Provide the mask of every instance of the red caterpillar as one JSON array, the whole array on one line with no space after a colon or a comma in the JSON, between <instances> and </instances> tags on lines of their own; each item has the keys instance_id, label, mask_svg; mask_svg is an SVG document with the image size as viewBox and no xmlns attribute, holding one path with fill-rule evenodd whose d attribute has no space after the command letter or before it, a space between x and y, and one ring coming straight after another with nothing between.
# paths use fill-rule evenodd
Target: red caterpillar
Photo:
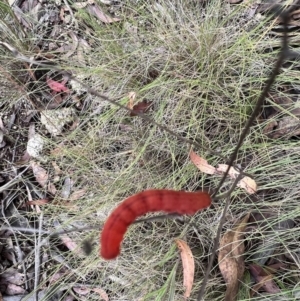
<instances>
[{"instance_id":1,"label":"red caterpillar","mask_svg":"<svg viewBox=\"0 0 300 301\"><path fill-rule=\"evenodd\" d=\"M112 213L107 220L103 228L100 240L101 244L101 255L105 260L113 259L119 255L120 251L120 245L128 227L137 217L149 212L165 211L166 212L191 215L202 209L203 209L211 205L211 199L209 194L205 192L191 192L167 190L147 190L131 196L124 200Z\"/></svg>"}]
</instances>

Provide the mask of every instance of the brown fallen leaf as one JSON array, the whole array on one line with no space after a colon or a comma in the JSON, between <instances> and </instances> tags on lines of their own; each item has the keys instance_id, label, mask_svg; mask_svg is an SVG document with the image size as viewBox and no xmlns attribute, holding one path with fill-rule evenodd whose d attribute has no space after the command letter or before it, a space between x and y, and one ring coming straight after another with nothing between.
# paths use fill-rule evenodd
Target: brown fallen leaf
<instances>
[{"instance_id":1,"label":"brown fallen leaf","mask_svg":"<svg viewBox=\"0 0 300 301\"><path fill-rule=\"evenodd\" d=\"M243 278L244 270L245 268L243 255L245 247L243 242L244 232L250 213L249 213L232 229L225 233L220 242L220 248L218 258L219 268L225 281L227 285L225 296L225 301L232 301L236 300L239 287L239 283Z\"/></svg>"},{"instance_id":2,"label":"brown fallen leaf","mask_svg":"<svg viewBox=\"0 0 300 301\"><path fill-rule=\"evenodd\" d=\"M152 104L152 102L150 101L148 102L147 100L143 100L137 103L137 104L133 106L132 110L133 110L130 114L130 116L136 116L141 113L146 113L149 109Z\"/></svg>"},{"instance_id":3,"label":"brown fallen leaf","mask_svg":"<svg viewBox=\"0 0 300 301\"><path fill-rule=\"evenodd\" d=\"M207 161L203 158L199 156L192 150L191 150L189 155L191 160L198 169L203 172L207 174L211 174L211 175L215 173L216 172L216 168L215 168L211 165L209 165Z\"/></svg>"},{"instance_id":4,"label":"brown fallen leaf","mask_svg":"<svg viewBox=\"0 0 300 301\"><path fill-rule=\"evenodd\" d=\"M117 22L121 20L120 18L113 18L105 14L98 5L94 3L95 4L87 5L86 9L88 13L96 17L101 21L104 23L110 23Z\"/></svg>"},{"instance_id":5,"label":"brown fallen leaf","mask_svg":"<svg viewBox=\"0 0 300 301\"><path fill-rule=\"evenodd\" d=\"M62 271L64 270L56 272L49 277L48 280L50 284L53 284L58 282L61 281L62 277L66 276L69 273L66 271Z\"/></svg>"},{"instance_id":6,"label":"brown fallen leaf","mask_svg":"<svg viewBox=\"0 0 300 301\"><path fill-rule=\"evenodd\" d=\"M48 185L47 189L49 193L50 192L52 195L55 195L57 191L57 190L54 184L49 182Z\"/></svg>"},{"instance_id":7,"label":"brown fallen leaf","mask_svg":"<svg viewBox=\"0 0 300 301\"><path fill-rule=\"evenodd\" d=\"M24 204L24 206L38 205L38 206L47 204L49 203L49 199L39 199L37 200L29 201Z\"/></svg>"},{"instance_id":8,"label":"brown fallen leaf","mask_svg":"<svg viewBox=\"0 0 300 301\"><path fill-rule=\"evenodd\" d=\"M47 186L48 178L48 174L46 170L37 163L33 161L31 161L30 164L33 171L33 173L37 181L41 186L41 187L46 188Z\"/></svg>"},{"instance_id":9,"label":"brown fallen leaf","mask_svg":"<svg viewBox=\"0 0 300 301\"><path fill-rule=\"evenodd\" d=\"M89 287L82 286L78 287L74 286L73 289L78 295L80 295L85 296L89 294L91 290Z\"/></svg>"},{"instance_id":10,"label":"brown fallen leaf","mask_svg":"<svg viewBox=\"0 0 300 301\"><path fill-rule=\"evenodd\" d=\"M70 90L65 86L66 82L66 80L63 80L61 83L54 80L48 77L46 79L47 86L48 85L52 91L57 92L61 92L70 93Z\"/></svg>"},{"instance_id":11,"label":"brown fallen leaf","mask_svg":"<svg viewBox=\"0 0 300 301\"><path fill-rule=\"evenodd\" d=\"M257 185L255 181L249 177L248 176L244 176L238 183L237 186L244 189L250 194L252 194L256 192L257 190ZM237 171L234 167L230 167L228 175L233 179L237 179L235 178L239 175L239 171ZM226 164L219 164L217 168L216 169L217 171L223 173L227 171L228 165Z\"/></svg>"},{"instance_id":12,"label":"brown fallen leaf","mask_svg":"<svg viewBox=\"0 0 300 301\"><path fill-rule=\"evenodd\" d=\"M81 189L79 190L78 190L72 193L69 198L69 201L74 201L80 199L84 194L85 196L86 191L85 189Z\"/></svg>"},{"instance_id":13,"label":"brown fallen leaf","mask_svg":"<svg viewBox=\"0 0 300 301\"><path fill-rule=\"evenodd\" d=\"M0 284L3 285L7 285L9 282L18 286L22 286L24 283L24 279L25 275L24 274L19 272L17 269L13 268L9 268L6 270L2 271L0 280ZM4 258L6 258L5 253L4 252Z\"/></svg>"},{"instance_id":14,"label":"brown fallen leaf","mask_svg":"<svg viewBox=\"0 0 300 301\"><path fill-rule=\"evenodd\" d=\"M92 292L93 291L99 294L101 298L102 299L106 301L109 301L109 299L108 295L103 289L99 288L92 288Z\"/></svg>"},{"instance_id":15,"label":"brown fallen leaf","mask_svg":"<svg viewBox=\"0 0 300 301\"><path fill-rule=\"evenodd\" d=\"M257 185L255 181L249 177L248 176L244 176L238 183L237 186L244 189L250 194L252 194L256 192L257 190Z\"/></svg>"},{"instance_id":16,"label":"brown fallen leaf","mask_svg":"<svg viewBox=\"0 0 300 301\"><path fill-rule=\"evenodd\" d=\"M225 173L229 165L225 164L218 164L217 168L213 167L212 165L208 164L207 160L197 155L196 153L191 150L189 155L191 160L194 164L200 171L205 173L208 174L221 174ZM254 194L257 190L257 185L255 181L249 177L245 176L238 182L237 186L246 190L249 194ZM235 179L236 179L240 172L233 167L231 167L228 174L230 178Z\"/></svg>"},{"instance_id":17,"label":"brown fallen leaf","mask_svg":"<svg viewBox=\"0 0 300 301\"><path fill-rule=\"evenodd\" d=\"M127 105L128 108L132 110L134 106L134 101L136 97L136 93L132 91L130 93L129 91L128 98L129 96L129 101Z\"/></svg>"},{"instance_id":18,"label":"brown fallen leaf","mask_svg":"<svg viewBox=\"0 0 300 301\"><path fill-rule=\"evenodd\" d=\"M6 288L5 293L6 294L11 296L18 295L23 295L27 293L28 293L22 286L14 285L16 284L9 283Z\"/></svg>"},{"instance_id":19,"label":"brown fallen leaf","mask_svg":"<svg viewBox=\"0 0 300 301\"><path fill-rule=\"evenodd\" d=\"M261 288L265 290L266 292L275 294L281 292L281 291L274 281L273 279L273 275L265 270L260 266L256 264L250 264L249 269L251 274L254 278L256 282L251 291L251 297Z\"/></svg>"},{"instance_id":20,"label":"brown fallen leaf","mask_svg":"<svg viewBox=\"0 0 300 301\"><path fill-rule=\"evenodd\" d=\"M175 239L178 248L181 252L181 257L183 268L183 275L184 279L183 280L183 284L186 289L184 296L185 299L189 297L192 289L192 287L194 280L194 275L195 267L194 258L192 253L189 247L186 243L186 242L180 239Z\"/></svg>"},{"instance_id":21,"label":"brown fallen leaf","mask_svg":"<svg viewBox=\"0 0 300 301\"><path fill-rule=\"evenodd\" d=\"M268 137L275 139L282 137L286 139L288 139L293 136L297 136L300 135L300 123L298 118L291 116L284 115L276 121L276 123L274 127L270 133L268 133ZM269 127L268 130L270 130Z\"/></svg>"},{"instance_id":22,"label":"brown fallen leaf","mask_svg":"<svg viewBox=\"0 0 300 301\"><path fill-rule=\"evenodd\" d=\"M65 234L58 235L62 241L62 242L70 251L74 252L77 256L82 257L80 258L86 257L82 249L78 246L76 242L69 237L69 236Z\"/></svg>"},{"instance_id":23,"label":"brown fallen leaf","mask_svg":"<svg viewBox=\"0 0 300 301\"><path fill-rule=\"evenodd\" d=\"M228 174L231 178L235 179L239 174L239 170L238 172L234 167L230 167ZM225 173L228 167L228 165L226 164L218 164L217 168L216 169L217 171L221 173Z\"/></svg>"}]
</instances>

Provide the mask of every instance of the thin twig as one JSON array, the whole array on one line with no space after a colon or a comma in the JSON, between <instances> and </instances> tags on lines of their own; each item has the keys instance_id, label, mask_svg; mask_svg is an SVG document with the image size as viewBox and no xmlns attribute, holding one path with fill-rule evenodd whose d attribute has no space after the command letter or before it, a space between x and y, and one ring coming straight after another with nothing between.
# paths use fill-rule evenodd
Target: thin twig
<instances>
[{"instance_id":1,"label":"thin twig","mask_svg":"<svg viewBox=\"0 0 300 301\"><path fill-rule=\"evenodd\" d=\"M40 274L40 269L41 251L41 241L42 233L43 215L43 211L41 211L41 213L39 217L39 223L38 236L37 243L35 249L35 272L34 291L34 300L37 301L38 301L38 290Z\"/></svg>"}]
</instances>

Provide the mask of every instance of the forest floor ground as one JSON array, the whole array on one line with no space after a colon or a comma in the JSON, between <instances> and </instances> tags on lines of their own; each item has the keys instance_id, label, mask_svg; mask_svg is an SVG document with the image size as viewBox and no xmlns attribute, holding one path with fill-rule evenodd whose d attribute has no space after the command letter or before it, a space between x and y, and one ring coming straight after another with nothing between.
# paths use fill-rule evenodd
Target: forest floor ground
<instances>
[{"instance_id":1,"label":"forest floor ground","mask_svg":"<svg viewBox=\"0 0 300 301\"><path fill-rule=\"evenodd\" d=\"M281 43L282 28L280 19L265 14L271 5L246 0L236 4L232 1L115 1L105 0L80 2L63 0L49 1L26 0L0 3L0 188L1 203L0 291L3 295L28 300L182 300L187 288L183 284L189 265L181 261L174 239L184 240L191 251L195 264L190 300L196 300L206 269L224 206L225 200L214 201L211 207L191 217L178 217L150 220L131 226L125 237L120 255L116 260L106 261L99 256L99 232L110 213L121 201L131 195L147 189L199 190L214 191L222 177L219 173L211 174L197 169L190 158L191 150L214 167L227 162L251 113L277 58ZM223 239L249 213L244 235L236 237L226 245L245 246L242 253L234 253L235 264L224 271L238 284L237 300L300 300L298 284L300 280L299 223L300 134L299 63L295 60L284 63L260 113L241 147L235 164L249 174L258 186L255 193L239 187L233 191L222 232ZM223 300L228 291L217 256L205 290L205 300ZM298 53L300 16L296 5L289 25L290 49ZM226 192L233 182L229 176L220 190ZM170 130L166 130L151 121L135 116L136 111ZM230 248L225 257L230 259L235 251ZM240 266L245 266L245 271L238 276ZM100 95L110 98L112 102L105 101ZM227 247L223 242L218 253ZM195 141L194 146L183 140Z\"/></svg>"}]
</instances>

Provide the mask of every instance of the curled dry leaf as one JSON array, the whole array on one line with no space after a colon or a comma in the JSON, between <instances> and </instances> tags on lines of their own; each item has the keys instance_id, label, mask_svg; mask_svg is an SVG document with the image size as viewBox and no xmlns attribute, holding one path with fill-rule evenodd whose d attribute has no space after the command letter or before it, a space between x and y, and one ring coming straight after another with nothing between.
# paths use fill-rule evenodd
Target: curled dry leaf
<instances>
[{"instance_id":1,"label":"curled dry leaf","mask_svg":"<svg viewBox=\"0 0 300 301\"><path fill-rule=\"evenodd\" d=\"M176 239L175 241L178 247L178 248L181 252L181 257L183 268L183 275L184 279L183 280L183 284L186 289L184 296L185 299L189 297L191 292L194 279L194 275L195 267L193 255L189 247L184 240Z\"/></svg>"},{"instance_id":2,"label":"curled dry leaf","mask_svg":"<svg viewBox=\"0 0 300 301\"><path fill-rule=\"evenodd\" d=\"M227 285L225 297L224 301L232 301L236 300L239 287L239 281L243 280L244 268L244 262L243 255L245 246L244 245L243 238L244 234L243 233L250 215L249 213L232 229L225 233L220 242L220 249L218 257L219 267L223 277Z\"/></svg>"},{"instance_id":3,"label":"curled dry leaf","mask_svg":"<svg viewBox=\"0 0 300 301\"><path fill-rule=\"evenodd\" d=\"M202 158L195 153L195 152L191 150L189 155L191 160L198 169L203 172L207 174L211 174L211 175L215 173L216 171L216 169L211 165L209 165L207 161L203 158Z\"/></svg>"},{"instance_id":4,"label":"curled dry leaf","mask_svg":"<svg viewBox=\"0 0 300 301\"><path fill-rule=\"evenodd\" d=\"M194 152L191 149L190 154L190 159L199 170L207 174L221 174L225 173L229 165L225 164L218 164L218 167L216 168L209 164L208 163L205 159L199 156ZM246 190L249 194L254 194L257 190L257 185L255 181L249 177L245 176L238 182L237 186ZM237 171L234 167L230 167L228 175L233 179L235 179L239 175L239 171Z\"/></svg>"}]
</instances>

